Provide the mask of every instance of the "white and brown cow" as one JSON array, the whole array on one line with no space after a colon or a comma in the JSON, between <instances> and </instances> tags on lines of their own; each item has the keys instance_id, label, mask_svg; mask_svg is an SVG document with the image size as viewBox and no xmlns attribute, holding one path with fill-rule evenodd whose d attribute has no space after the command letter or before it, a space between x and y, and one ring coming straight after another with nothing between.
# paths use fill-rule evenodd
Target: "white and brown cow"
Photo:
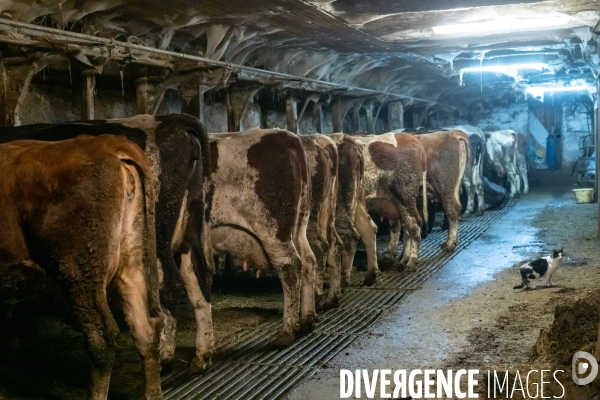
<instances>
[{"instance_id":1,"label":"white and brown cow","mask_svg":"<svg viewBox=\"0 0 600 400\"><path fill-rule=\"evenodd\" d=\"M278 129L265 130L255 129L246 132L210 135L211 159L211 179L215 186L210 222L212 243L217 255L231 254L236 264L254 268L259 277L260 271L273 268L278 272L284 290L284 313L283 328L276 340L276 344L289 346L295 339L295 333L299 330L311 330L316 320L314 297L314 277L316 260L307 238L307 228L310 210L310 181L305 153L299 138L290 132Z\"/></svg>"},{"instance_id":2,"label":"white and brown cow","mask_svg":"<svg viewBox=\"0 0 600 400\"><path fill-rule=\"evenodd\" d=\"M338 191L338 152L335 144L329 137L319 134L299 136L306 153L308 170L311 182L311 208L307 231L307 238L316 258L317 266L315 273L315 302L318 307L329 308L337 306L341 292L340 264L338 252L341 241L335 229L335 216ZM327 300L322 303L325 268L329 268L329 291Z\"/></svg>"},{"instance_id":3,"label":"white and brown cow","mask_svg":"<svg viewBox=\"0 0 600 400\"><path fill-rule=\"evenodd\" d=\"M347 287L350 283L351 273L353 261L359 240L363 241L367 254L369 276L375 278L379 271L377 262L376 243L376 226L371 219L367 210L364 193L364 159L362 153L362 146L355 141L353 137L342 133L336 133L328 136L336 143L339 161L338 168L338 188L335 221L335 229L342 242L338 249L341 265L341 287ZM365 284L371 284L375 281L365 280Z\"/></svg>"},{"instance_id":4,"label":"white and brown cow","mask_svg":"<svg viewBox=\"0 0 600 400\"><path fill-rule=\"evenodd\" d=\"M114 286L121 297L121 304L142 361L145 378L145 399L162 399L159 374L161 359L172 357L174 348L174 329L168 328L174 322L162 311L159 298L159 273L156 259L154 178L152 167L139 147L127 139L110 135L97 137L83 136L59 142L17 141L0 145L0 229L0 273L3 289L12 288L8 296L19 298L18 290L28 283L27 276L44 274L56 282L70 305L87 342L92 368L90 399L106 399L114 360L115 343L119 330L108 304L107 289ZM160 348L161 330L166 327L169 334L162 337L164 346Z\"/></svg>"},{"instance_id":5,"label":"white and brown cow","mask_svg":"<svg viewBox=\"0 0 600 400\"><path fill-rule=\"evenodd\" d=\"M417 139L421 142L426 152L427 168L427 194L429 201L441 203L443 209L448 219L449 225L448 238L442 245L443 251L453 251L458 242L458 222L462 207L460 201L459 194L465 169L470 157L470 146L469 139L464 132L456 130L416 135Z\"/></svg>"},{"instance_id":6,"label":"white and brown cow","mask_svg":"<svg viewBox=\"0 0 600 400\"><path fill-rule=\"evenodd\" d=\"M467 196L466 212L470 214L474 214L475 204L475 197L477 200L477 214L482 215L485 209L485 205L483 183L482 179L483 177L484 158L486 149L485 144L485 136L483 131L477 127L469 125L460 125L445 130L459 130L463 132L469 137L470 145L470 162L467 163L463 178L463 183Z\"/></svg>"},{"instance_id":7,"label":"white and brown cow","mask_svg":"<svg viewBox=\"0 0 600 400\"><path fill-rule=\"evenodd\" d=\"M427 168L423 146L419 142L414 136L404 133L379 135L355 136L356 141L363 145L363 155L365 162L365 175L364 190L367 208L379 215L390 220L390 239L385 257L394 264L398 264L411 270L415 268L418 260L421 237L421 229L422 221L417 204L421 187L425 187ZM399 261L395 261L400 233L402 227L404 234L404 246L402 256ZM375 276L368 272L366 280L374 280ZM426 194L422 197L426 203Z\"/></svg>"},{"instance_id":8,"label":"white and brown cow","mask_svg":"<svg viewBox=\"0 0 600 400\"><path fill-rule=\"evenodd\" d=\"M506 175L510 188L510 197L518 197L520 192L520 179L518 174L517 163L518 135L514 130L498 130L500 131L488 132L485 133L486 139L486 165L485 169L493 171L497 176L502 177Z\"/></svg>"}]
</instances>

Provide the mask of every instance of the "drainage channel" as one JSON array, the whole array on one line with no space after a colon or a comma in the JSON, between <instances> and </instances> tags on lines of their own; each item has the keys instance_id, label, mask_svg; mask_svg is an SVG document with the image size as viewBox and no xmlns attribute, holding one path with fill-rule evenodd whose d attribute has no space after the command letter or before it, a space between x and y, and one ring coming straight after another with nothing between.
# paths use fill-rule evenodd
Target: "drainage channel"
<instances>
[{"instance_id":1,"label":"drainage channel","mask_svg":"<svg viewBox=\"0 0 600 400\"><path fill-rule=\"evenodd\" d=\"M483 233L492 224L503 216L517 203L513 199L502 210L490 211L480 217L472 217L459 223L459 243L454 252L443 252L440 247L446 238L446 233L438 229L423 240L420 252L421 256L416 272L383 271L378 277L377 283L370 287L360 286L365 272L354 272L350 287L346 289L340 301L340 307L319 314L319 321L314 331L298 340L290 347L283 349L274 348L271 344L277 333L281 323L280 319L270 321L237 334L237 340L218 347L213 367L203 375L189 376L184 364L174 367L172 372L163 377L163 392L165 400L198 399L279 399L301 380L311 376L324 364L348 346L385 312L413 290L418 290L425 281L443 267L446 263Z\"/></svg>"}]
</instances>

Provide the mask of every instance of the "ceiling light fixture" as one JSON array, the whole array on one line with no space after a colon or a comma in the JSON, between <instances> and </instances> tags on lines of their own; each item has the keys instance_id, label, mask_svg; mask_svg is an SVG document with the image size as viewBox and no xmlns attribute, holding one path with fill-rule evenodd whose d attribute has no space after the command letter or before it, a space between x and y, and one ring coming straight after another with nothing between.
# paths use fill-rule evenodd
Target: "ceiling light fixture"
<instances>
[{"instance_id":1,"label":"ceiling light fixture","mask_svg":"<svg viewBox=\"0 0 600 400\"><path fill-rule=\"evenodd\" d=\"M526 70L539 70L548 69L545 63L529 63L527 64L499 65L491 66L470 67L461 69L461 72L491 72L500 73L513 71Z\"/></svg>"},{"instance_id":2,"label":"ceiling light fixture","mask_svg":"<svg viewBox=\"0 0 600 400\"><path fill-rule=\"evenodd\" d=\"M542 102L544 98L544 94L548 92L552 93L575 92L579 91L591 93L595 93L596 89L592 86L588 84L578 84L580 85L566 86L531 86L526 88L526 92L535 98L540 98Z\"/></svg>"},{"instance_id":3,"label":"ceiling light fixture","mask_svg":"<svg viewBox=\"0 0 600 400\"><path fill-rule=\"evenodd\" d=\"M451 34L472 33L502 31L521 31L565 25L569 22L569 16L561 15L532 18L499 18L495 20L483 22L435 26L431 28L435 34Z\"/></svg>"},{"instance_id":4,"label":"ceiling light fixture","mask_svg":"<svg viewBox=\"0 0 600 400\"><path fill-rule=\"evenodd\" d=\"M480 72L478 73L488 72L497 73L507 75L513 77L516 81L520 80L519 71L524 70L536 70L541 71L549 68L543 63L529 63L527 64L499 65L491 66L485 66L464 68L460 70L459 74L460 78L460 85L463 86L463 77L464 73L471 72Z\"/></svg>"}]
</instances>

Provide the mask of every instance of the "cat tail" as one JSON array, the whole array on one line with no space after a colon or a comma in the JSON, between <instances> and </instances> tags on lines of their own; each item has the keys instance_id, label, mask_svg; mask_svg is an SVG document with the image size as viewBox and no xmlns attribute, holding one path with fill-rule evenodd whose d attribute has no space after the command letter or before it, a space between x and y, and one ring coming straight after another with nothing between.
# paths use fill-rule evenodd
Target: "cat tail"
<instances>
[{"instance_id":1,"label":"cat tail","mask_svg":"<svg viewBox=\"0 0 600 400\"><path fill-rule=\"evenodd\" d=\"M513 287L513 289L520 289L526 286L527 283L524 279L521 284Z\"/></svg>"},{"instance_id":2,"label":"cat tail","mask_svg":"<svg viewBox=\"0 0 600 400\"><path fill-rule=\"evenodd\" d=\"M526 286L528 282L527 275L526 277L526 272L522 269L519 271L521 272L522 280L521 284L513 287L513 289L520 289Z\"/></svg>"}]
</instances>

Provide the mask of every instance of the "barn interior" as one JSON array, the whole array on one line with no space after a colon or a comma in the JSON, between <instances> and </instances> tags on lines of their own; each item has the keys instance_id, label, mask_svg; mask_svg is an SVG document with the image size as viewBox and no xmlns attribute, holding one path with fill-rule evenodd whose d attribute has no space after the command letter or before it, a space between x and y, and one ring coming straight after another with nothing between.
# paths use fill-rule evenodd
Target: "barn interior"
<instances>
[{"instance_id":1,"label":"barn interior","mask_svg":"<svg viewBox=\"0 0 600 400\"><path fill-rule=\"evenodd\" d=\"M283 128L298 134L343 132L377 134L394 131L434 130L468 124L488 131L511 129L526 137L528 171L532 193L483 218L464 220L464 247L449 259L432 252L428 272L401 290L382 285L371 293L390 295L385 306L357 308L364 319L348 328L328 323L329 313L320 318L325 327L294 351L271 353L262 362L251 351L266 357L264 342L276 330L281 311L281 291L276 275L256 279L252 273L215 277L214 311L218 345L225 350L209 375L189 376L182 372L193 353L193 313L182 299L178 356L174 365L163 372L167 398L322 398L338 396L340 368L375 368L426 367L495 367L513 370L523 365L542 365L540 328L551 331L555 306L570 301L589 301L592 309L600 300L589 297L600 271L598 208L596 204L576 204L571 188L593 188L597 200L598 77L600 65L600 6L593 0L230 0L172 0L166 3L154 0L7 0L0 3L1 127L48 123L184 113L198 117L210 132L234 132L254 128ZM77 333L62 322L69 318L53 311L35 326L50 340L0 359L0 398L83 398L86 366L78 357L86 352ZM555 289L531 292L514 300L505 289L518 278L517 262L547 253L556 245L568 249L561 283ZM109 398L124 399L139 395L141 374L131 340L123 336ZM567 399L600 394L599 384L583 391L573 385ZM584 340L576 350L590 349L596 338L597 322ZM359 272L346 296L363 296ZM428 240L437 252L442 234L438 229ZM251 385L242 378L256 375L268 377ZM26 374L33 363L36 376L49 375L39 381ZM563 365L546 357L543 365ZM479 316L477 303L490 311ZM212 383L236 377L229 385ZM346 322L353 309L343 309ZM412 338L428 337L423 344Z\"/></svg>"}]
</instances>

